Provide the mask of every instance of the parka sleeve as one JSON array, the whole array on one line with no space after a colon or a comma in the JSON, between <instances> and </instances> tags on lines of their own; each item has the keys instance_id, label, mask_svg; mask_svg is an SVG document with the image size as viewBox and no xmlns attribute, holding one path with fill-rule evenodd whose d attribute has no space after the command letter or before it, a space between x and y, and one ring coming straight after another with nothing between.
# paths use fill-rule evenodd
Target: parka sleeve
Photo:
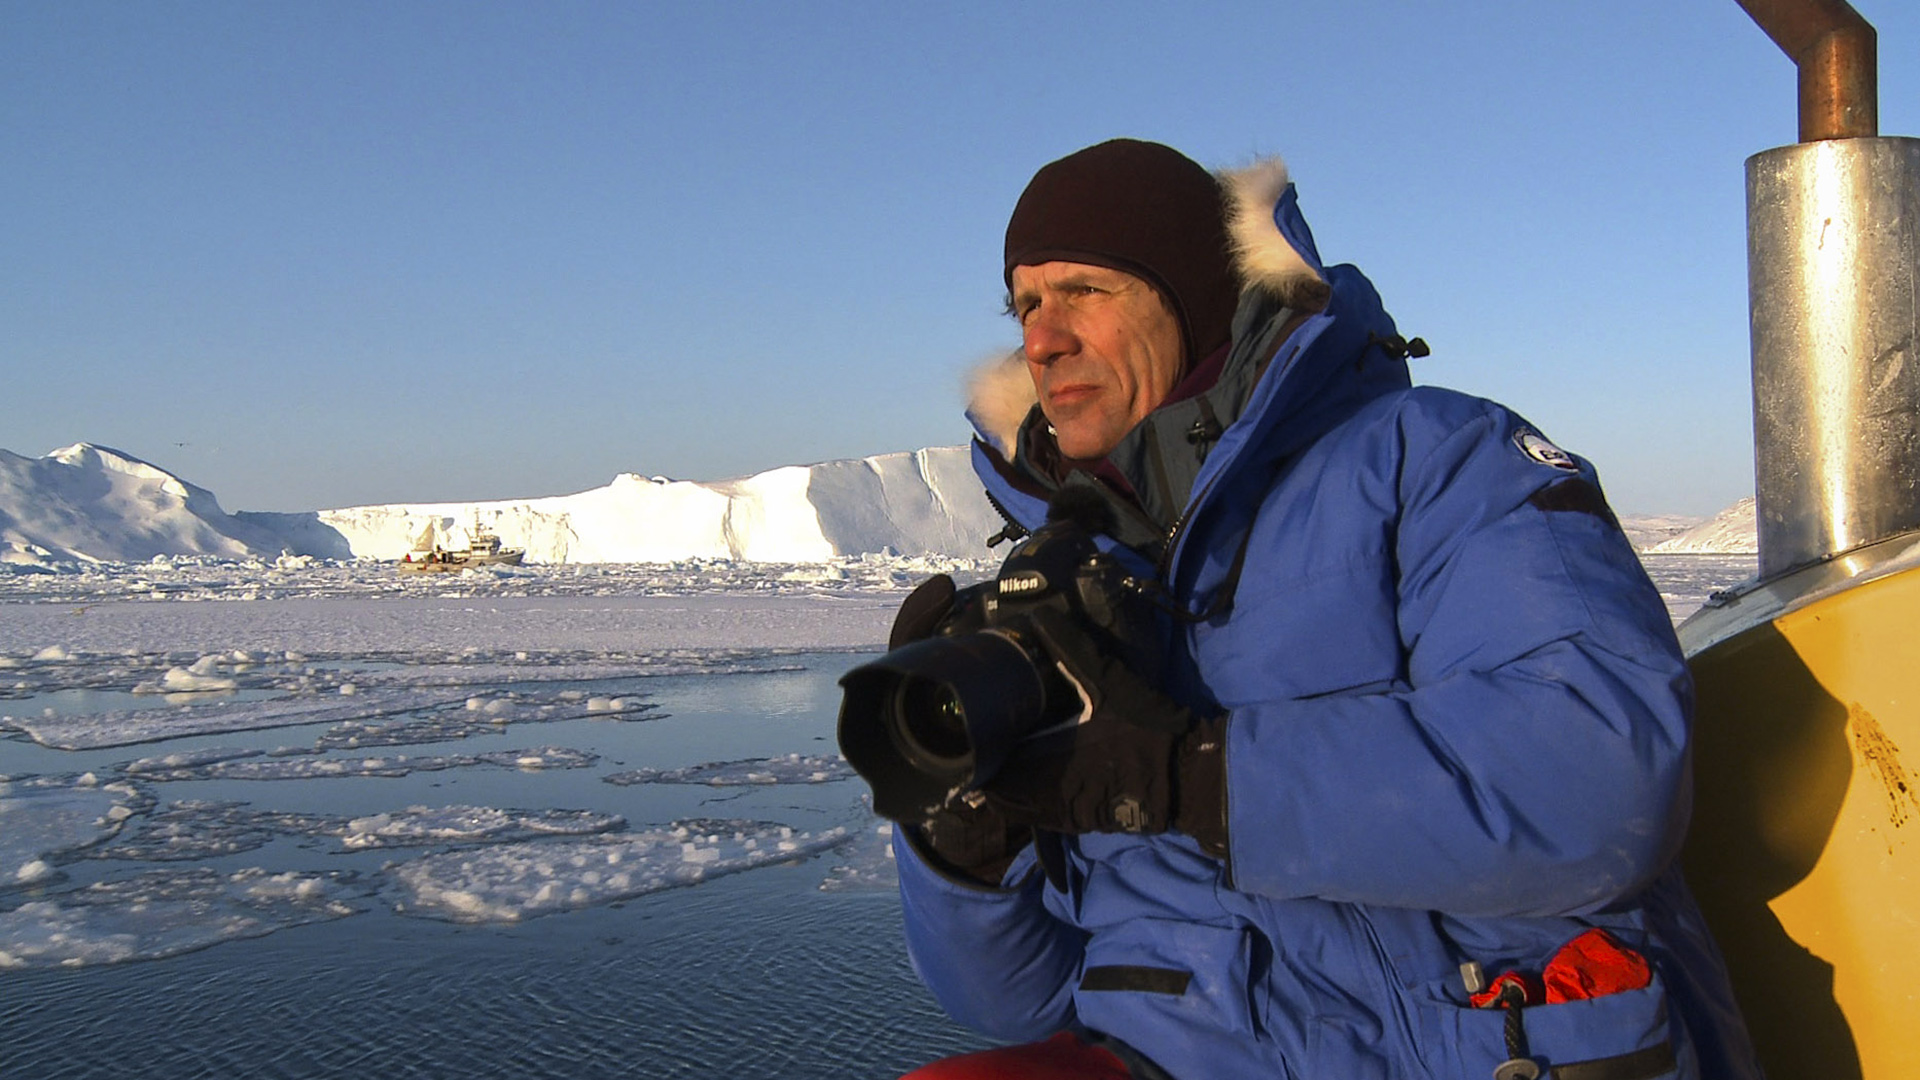
<instances>
[{"instance_id":1,"label":"parka sleeve","mask_svg":"<svg viewBox=\"0 0 1920 1080\"><path fill-rule=\"evenodd\" d=\"M998 889L958 882L941 874L917 853L902 828L895 827L893 845L899 876L908 953L917 974L952 1018L987 1035L1010 1041L1034 1041L1067 1027L1074 1019L1072 988L1084 948L1082 932L1046 912L1040 896L1046 884L1030 848L1015 859L1004 880L1010 884Z\"/></svg>"},{"instance_id":2,"label":"parka sleeve","mask_svg":"<svg viewBox=\"0 0 1920 1080\"><path fill-rule=\"evenodd\" d=\"M1401 431L1392 489L1399 503L1382 541L1395 572L1391 617L1401 668L1385 685L1234 703L1228 730L1230 868L1236 886L1249 892L1481 915L1564 915L1590 913L1642 888L1671 860L1683 835L1689 807L1690 679L1665 608L1603 500L1590 466L1545 444L1528 446L1524 421L1490 404L1486 411L1425 441Z\"/></svg>"}]
</instances>

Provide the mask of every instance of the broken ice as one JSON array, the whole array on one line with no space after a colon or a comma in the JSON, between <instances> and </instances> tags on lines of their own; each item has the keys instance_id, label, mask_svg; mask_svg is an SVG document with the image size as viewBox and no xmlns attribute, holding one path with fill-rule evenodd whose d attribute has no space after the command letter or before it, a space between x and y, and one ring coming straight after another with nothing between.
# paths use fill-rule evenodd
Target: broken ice
<instances>
[{"instance_id":1,"label":"broken ice","mask_svg":"<svg viewBox=\"0 0 1920 1080\"><path fill-rule=\"evenodd\" d=\"M510 921L624 899L759 866L803 857L844 844L851 836L844 827L811 834L771 822L700 819L659 828L569 842L526 842L426 856L389 869L396 910L462 922Z\"/></svg>"},{"instance_id":2,"label":"broken ice","mask_svg":"<svg viewBox=\"0 0 1920 1080\"><path fill-rule=\"evenodd\" d=\"M699 764L671 769L645 768L612 774L602 777L606 782L622 786L651 783L686 784L702 784L717 786L826 783L850 778L856 775L844 759L836 755L803 755L796 753L783 756Z\"/></svg>"},{"instance_id":3,"label":"broken ice","mask_svg":"<svg viewBox=\"0 0 1920 1080\"><path fill-rule=\"evenodd\" d=\"M91 773L79 776L0 779L0 890L40 883L57 876L56 864L63 858L106 841L118 833L127 820L152 802L134 786L123 782L101 784Z\"/></svg>"},{"instance_id":4,"label":"broken ice","mask_svg":"<svg viewBox=\"0 0 1920 1080\"><path fill-rule=\"evenodd\" d=\"M207 868L156 869L127 879L102 882L48 899L32 901L0 914L0 969L85 965L167 957L233 939L262 936L287 927L348 916L360 909L351 901L361 898L350 874L276 873L253 867L226 874Z\"/></svg>"}]
</instances>

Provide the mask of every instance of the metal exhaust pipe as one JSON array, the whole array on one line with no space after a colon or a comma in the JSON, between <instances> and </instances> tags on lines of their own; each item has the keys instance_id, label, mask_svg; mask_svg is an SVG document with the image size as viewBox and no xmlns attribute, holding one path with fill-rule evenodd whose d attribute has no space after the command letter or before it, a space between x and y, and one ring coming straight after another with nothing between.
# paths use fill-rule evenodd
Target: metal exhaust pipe
<instances>
[{"instance_id":1,"label":"metal exhaust pipe","mask_svg":"<svg viewBox=\"0 0 1920 1080\"><path fill-rule=\"evenodd\" d=\"M1759 152L1747 161L1750 293L1760 573L1762 580L1920 527L1920 179L1920 139L1877 137L1876 34L1844 0L1738 0L1755 20L1799 65L1801 144Z\"/></svg>"},{"instance_id":2,"label":"metal exhaust pipe","mask_svg":"<svg viewBox=\"0 0 1920 1080\"><path fill-rule=\"evenodd\" d=\"M1877 33L1845 0L1736 0L1746 12L1798 67L1800 142L1877 136Z\"/></svg>"}]
</instances>

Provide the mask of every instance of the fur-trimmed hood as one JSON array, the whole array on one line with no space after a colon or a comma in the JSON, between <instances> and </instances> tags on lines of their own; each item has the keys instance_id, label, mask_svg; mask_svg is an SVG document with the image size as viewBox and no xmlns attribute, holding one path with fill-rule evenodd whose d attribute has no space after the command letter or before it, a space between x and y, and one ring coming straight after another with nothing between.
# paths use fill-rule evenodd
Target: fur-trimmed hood
<instances>
[{"instance_id":1,"label":"fur-trimmed hood","mask_svg":"<svg viewBox=\"0 0 1920 1080\"><path fill-rule=\"evenodd\" d=\"M1255 288L1269 292L1297 311L1314 311L1323 308L1331 291L1311 236L1289 197L1291 182L1285 162L1275 157L1261 160L1245 168L1217 173L1227 205L1227 222L1235 268L1244 289ZM1004 457L1011 459L1018 429L1038 400L1021 351L1017 349L981 364L968 379L968 416L980 435Z\"/></svg>"}]
</instances>

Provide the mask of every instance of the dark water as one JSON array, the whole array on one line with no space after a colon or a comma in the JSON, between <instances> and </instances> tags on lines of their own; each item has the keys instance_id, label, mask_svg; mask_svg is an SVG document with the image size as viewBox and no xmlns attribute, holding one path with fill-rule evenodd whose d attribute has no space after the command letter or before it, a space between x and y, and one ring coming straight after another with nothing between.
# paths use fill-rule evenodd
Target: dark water
<instances>
[{"instance_id":1,"label":"dark water","mask_svg":"<svg viewBox=\"0 0 1920 1080\"><path fill-rule=\"evenodd\" d=\"M466 926L397 915L377 901L362 914L159 960L59 970L0 972L0 1080L137 1076L159 1080L194 1077L772 1078L891 1077L932 1058L986 1044L945 1019L907 966L893 891L822 892L832 853L796 864L764 867L623 902L506 925ZM544 741L570 730L605 753L604 765L678 764L766 753L819 752L830 744L839 675L857 656L796 657L805 670L769 675L683 677L601 689L641 692L670 716L638 724L581 723L541 728L531 737ZM400 781L169 784L160 797L229 797L286 808L339 810L444 801L520 806L603 804L639 822L715 813L794 820L805 828L844 815L861 789L855 781L726 792L688 786L611 787L580 773L423 774ZM363 871L413 852L330 855L299 847L248 852L232 861L357 866ZM118 864L83 862L65 867L77 880L122 870ZM130 754L123 750L72 756L88 768ZM53 752L8 743L8 756L37 759ZM285 729L259 737L288 742Z\"/></svg>"},{"instance_id":2,"label":"dark water","mask_svg":"<svg viewBox=\"0 0 1920 1080\"><path fill-rule=\"evenodd\" d=\"M815 891L818 869L804 865L747 872L687 889L507 928L466 928L374 914L225 945L166 961L7 976L0 983L0 1076L13 1080L137 1075L150 1078L225 1077L890 1077L932 1057L983 1044L945 1020L909 971L900 942L898 904L887 893L835 894Z\"/></svg>"}]
</instances>

